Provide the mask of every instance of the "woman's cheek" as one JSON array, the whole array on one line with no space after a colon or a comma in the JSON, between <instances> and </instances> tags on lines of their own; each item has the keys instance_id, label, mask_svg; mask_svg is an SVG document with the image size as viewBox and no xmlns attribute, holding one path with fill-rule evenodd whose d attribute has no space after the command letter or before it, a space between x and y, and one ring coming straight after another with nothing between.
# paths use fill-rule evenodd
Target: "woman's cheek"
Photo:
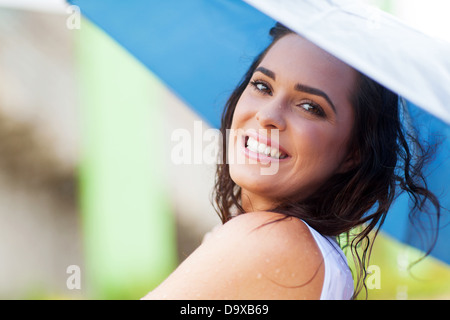
<instances>
[{"instance_id":1,"label":"woman's cheek","mask_svg":"<svg viewBox=\"0 0 450 320\"><path fill-rule=\"evenodd\" d=\"M252 93L248 91L250 89L246 89L241 96L237 104L236 109L240 109L244 112L250 112L254 113L257 112L258 108L263 102L261 98Z\"/></svg>"},{"instance_id":2,"label":"woman's cheek","mask_svg":"<svg viewBox=\"0 0 450 320\"><path fill-rule=\"evenodd\" d=\"M330 158L336 158L337 141L335 138L335 134L316 125L318 124L304 118L302 121L298 121L293 125L298 128L292 136L292 140L296 141L295 146L297 156L301 159L303 163L314 164L320 164Z\"/></svg>"}]
</instances>

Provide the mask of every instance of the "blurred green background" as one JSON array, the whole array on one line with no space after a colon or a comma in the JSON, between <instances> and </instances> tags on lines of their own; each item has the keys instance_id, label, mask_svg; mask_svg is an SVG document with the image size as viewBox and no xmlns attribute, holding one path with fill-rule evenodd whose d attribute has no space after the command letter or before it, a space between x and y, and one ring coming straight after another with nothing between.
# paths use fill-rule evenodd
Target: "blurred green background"
<instances>
[{"instance_id":1,"label":"blurred green background","mask_svg":"<svg viewBox=\"0 0 450 320\"><path fill-rule=\"evenodd\" d=\"M0 282L0 299L139 299L165 278L177 265L199 245L204 234L220 222L210 203L210 196L214 180L214 165L175 165L170 159L171 148L176 144L171 138L172 131L181 127L193 133L197 117L145 68L99 29L80 17L77 11L58 0L26 1L0 1ZM381 234L376 242L370 263L375 268L368 292L368 299L450 299L450 267L430 257L408 268L422 254ZM433 26L436 16L446 11L437 9L442 1L434 0L423 6L423 1L368 1L441 37L447 37L447 33Z\"/></svg>"}]
</instances>

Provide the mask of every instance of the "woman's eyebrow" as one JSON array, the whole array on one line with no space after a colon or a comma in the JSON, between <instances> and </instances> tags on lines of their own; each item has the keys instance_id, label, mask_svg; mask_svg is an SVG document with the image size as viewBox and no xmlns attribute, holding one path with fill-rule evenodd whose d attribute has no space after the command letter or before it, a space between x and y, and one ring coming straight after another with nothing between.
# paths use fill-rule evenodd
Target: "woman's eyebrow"
<instances>
[{"instance_id":1,"label":"woman's eyebrow","mask_svg":"<svg viewBox=\"0 0 450 320\"><path fill-rule=\"evenodd\" d=\"M299 83L295 85L295 90L311 94L323 97L330 105L335 113L337 114L337 111L334 105L331 100L326 93L319 89L307 86L308 85L300 84Z\"/></svg>"},{"instance_id":2,"label":"woman's eyebrow","mask_svg":"<svg viewBox=\"0 0 450 320\"><path fill-rule=\"evenodd\" d=\"M323 97L330 105L335 113L337 114L337 111L334 105L329 97L326 93L319 89L315 88L302 84L297 83L294 88L295 90ZM260 72L272 79L275 80L276 76L274 72L261 66L257 68L256 67L255 72Z\"/></svg>"},{"instance_id":3,"label":"woman's eyebrow","mask_svg":"<svg viewBox=\"0 0 450 320\"><path fill-rule=\"evenodd\" d=\"M259 67L255 69L255 72L259 71L260 72L264 74L270 78L274 80L276 79L275 74L274 72L263 67Z\"/></svg>"}]
</instances>

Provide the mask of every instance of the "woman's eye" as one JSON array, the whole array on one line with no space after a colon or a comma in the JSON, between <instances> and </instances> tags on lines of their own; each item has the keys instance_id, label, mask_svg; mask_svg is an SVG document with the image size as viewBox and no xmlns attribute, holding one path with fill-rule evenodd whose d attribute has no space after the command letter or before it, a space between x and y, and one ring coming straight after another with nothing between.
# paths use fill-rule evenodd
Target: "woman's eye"
<instances>
[{"instance_id":1,"label":"woman's eye","mask_svg":"<svg viewBox=\"0 0 450 320\"><path fill-rule=\"evenodd\" d=\"M251 84L255 90L264 94L268 94L271 95L271 91L269 86L265 83L260 81L252 81Z\"/></svg>"},{"instance_id":2,"label":"woman's eye","mask_svg":"<svg viewBox=\"0 0 450 320\"><path fill-rule=\"evenodd\" d=\"M261 91L267 90L267 88L264 84L260 83L258 83L254 86L257 86L255 87Z\"/></svg>"},{"instance_id":3,"label":"woman's eye","mask_svg":"<svg viewBox=\"0 0 450 320\"><path fill-rule=\"evenodd\" d=\"M315 115L323 117L324 115L322 108L314 103L310 102L307 102L297 105L302 108L306 111Z\"/></svg>"},{"instance_id":4,"label":"woman's eye","mask_svg":"<svg viewBox=\"0 0 450 320\"><path fill-rule=\"evenodd\" d=\"M317 108L313 105L310 103L305 103L301 105L306 111L311 111L309 112L317 111Z\"/></svg>"}]
</instances>

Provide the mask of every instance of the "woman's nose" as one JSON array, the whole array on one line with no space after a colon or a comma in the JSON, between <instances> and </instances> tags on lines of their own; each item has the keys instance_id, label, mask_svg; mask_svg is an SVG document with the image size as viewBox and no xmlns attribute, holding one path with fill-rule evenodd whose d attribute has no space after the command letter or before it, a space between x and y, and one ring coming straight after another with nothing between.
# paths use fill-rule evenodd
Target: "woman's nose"
<instances>
[{"instance_id":1,"label":"woman's nose","mask_svg":"<svg viewBox=\"0 0 450 320\"><path fill-rule=\"evenodd\" d=\"M285 117L285 111L283 107L282 103L277 102L273 101L272 103L269 103L261 107L256 114L256 119L260 124L262 128L273 129L284 130L286 126Z\"/></svg>"}]
</instances>

